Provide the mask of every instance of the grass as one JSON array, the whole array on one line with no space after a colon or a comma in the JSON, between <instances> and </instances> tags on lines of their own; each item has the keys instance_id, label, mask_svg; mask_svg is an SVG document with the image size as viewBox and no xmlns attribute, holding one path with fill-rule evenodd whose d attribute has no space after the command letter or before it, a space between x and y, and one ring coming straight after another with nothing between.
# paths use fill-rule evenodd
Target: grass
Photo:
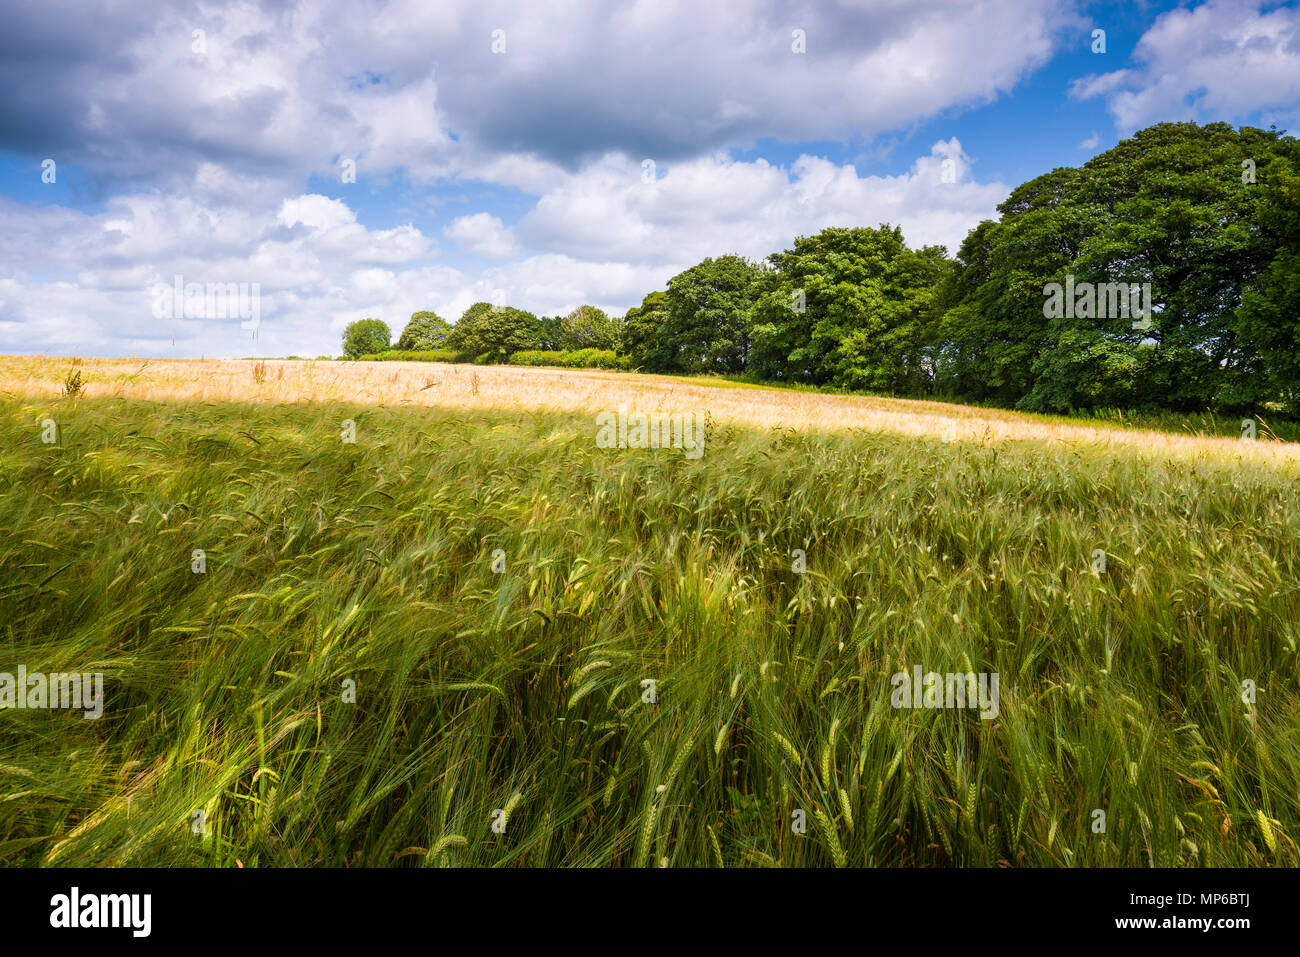
<instances>
[{"instance_id":1,"label":"grass","mask_svg":"<svg viewBox=\"0 0 1300 957\"><path fill-rule=\"evenodd\" d=\"M1037 441L1072 449L1082 444L1114 449L1118 455L1137 447L1183 461L1300 462L1300 444L1288 441L1296 427L1266 421L1258 424L1258 441L1240 441L1240 423L1208 416L1162 415L1120 419L1118 415L1080 420L931 401L842 395L770 386L727 387L726 380L604 371L442 364L392 362L330 362L262 360L261 365L220 360L68 359L0 356L0 399L58 397L70 360L85 371L79 395L179 402L323 403L339 402L388 407L437 407L467 413L482 410L560 410L584 414L626 406L650 410L707 409L719 421L769 430L782 428L844 434L859 430L956 441L1003 442ZM427 387L431 374L439 381L436 388Z\"/></svg>"},{"instance_id":2,"label":"grass","mask_svg":"<svg viewBox=\"0 0 1300 957\"><path fill-rule=\"evenodd\" d=\"M1016 413L1028 421L1078 426L1087 425L1105 425L1122 428L1187 435L1241 438L1244 421L1242 417L1223 413L1189 413L1164 410L1127 411L1120 409L1095 409L1070 416L1029 413ZM818 386L796 383L759 380L747 376L699 375L674 375L683 381L723 388L773 390L842 396L866 396L886 400L890 397L846 390L827 385ZM1300 424L1286 419L1270 410L1269 418L1255 417L1257 433L1261 432L1271 439L1288 442L1300 442ZM949 404L955 410L980 408L987 412L999 410L998 406L970 406L948 398L937 397L929 400L914 400L931 404Z\"/></svg>"},{"instance_id":3,"label":"grass","mask_svg":"<svg viewBox=\"0 0 1300 957\"><path fill-rule=\"evenodd\" d=\"M57 397L64 367L46 362L4 380L0 419L0 670L103 672L107 697L100 721L61 711L14 710L0 716L0 860L9 865L640 866L1296 866L1300 861L1300 702L1295 685L1300 624L1300 469L1292 445L1066 428L984 410L954 410L980 423L947 435L927 404L779 394L769 409L758 393L534 370L449 371L428 388L426 370L312 382L304 366L269 362L262 383L243 364L229 381L87 360L83 398ZM593 411L657 395L669 407L712 412L705 454L596 448ZM1000 713L891 708L891 674L913 668L1000 675ZM529 406L502 398L530 375ZM58 422L58 443L41 443L43 420ZM192 571L193 549L205 550L206 572ZM1091 570L1094 550L1107 553L1105 573Z\"/></svg>"}]
</instances>

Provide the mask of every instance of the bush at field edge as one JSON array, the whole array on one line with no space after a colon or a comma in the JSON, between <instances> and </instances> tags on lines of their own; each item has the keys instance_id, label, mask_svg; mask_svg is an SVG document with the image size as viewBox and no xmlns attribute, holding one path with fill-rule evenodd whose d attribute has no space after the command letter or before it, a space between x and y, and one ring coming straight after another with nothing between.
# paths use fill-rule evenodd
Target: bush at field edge
<instances>
[{"instance_id":1,"label":"bush at field edge","mask_svg":"<svg viewBox=\"0 0 1300 957\"><path fill-rule=\"evenodd\" d=\"M618 356L613 350L601 350L589 348L575 351L557 351L527 350L514 353L507 359L505 364L524 366L546 366L566 368L589 368L625 370L631 367L629 357ZM387 350L380 353L365 354L357 357L359 361L418 361L460 363L472 361L479 364L487 364L487 356L473 357L451 350L416 351Z\"/></svg>"}]
</instances>

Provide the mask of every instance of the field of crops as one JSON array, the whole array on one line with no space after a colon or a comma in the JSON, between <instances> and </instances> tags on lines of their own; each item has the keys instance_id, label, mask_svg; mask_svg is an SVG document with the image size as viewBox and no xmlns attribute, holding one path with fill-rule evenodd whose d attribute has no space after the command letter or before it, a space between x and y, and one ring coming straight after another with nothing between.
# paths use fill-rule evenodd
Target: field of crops
<instances>
[{"instance_id":1,"label":"field of crops","mask_svg":"<svg viewBox=\"0 0 1300 957\"><path fill-rule=\"evenodd\" d=\"M0 862L11 865L638 866L1253 866L1300 865L1300 698L1296 687L1300 613L1300 446L1278 441L1171 435L928 403L707 386L666 377L420 364L83 361L79 396L61 396L69 360L0 358L0 673L103 673L103 716L34 708L0 712ZM705 453L597 446L595 415L622 406L697 413L705 424ZM895 675L916 669L998 677L996 715L970 708L896 707Z\"/></svg>"}]
</instances>

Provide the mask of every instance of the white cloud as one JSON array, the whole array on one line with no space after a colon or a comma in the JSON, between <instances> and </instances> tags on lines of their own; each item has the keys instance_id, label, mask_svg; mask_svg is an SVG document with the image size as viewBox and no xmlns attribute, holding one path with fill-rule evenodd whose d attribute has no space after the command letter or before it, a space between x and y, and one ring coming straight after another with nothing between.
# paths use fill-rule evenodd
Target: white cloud
<instances>
[{"instance_id":1,"label":"white cloud","mask_svg":"<svg viewBox=\"0 0 1300 957\"><path fill-rule=\"evenodd\" d=\"M1176 9L1161 15L1140 39L1133 56L1141 67L1081 78L1071 85L1071 95L1080 99L1104 96L1119 132L1125 135L1158 120L1231 120L1252 116L1286 125L1300 118L1294 108L1300 97L1300 9L1282 6L1266 12L1256 3L1211 1L1197 7Z\"/></svg>"},{"instance_id":2,"label":"white cloud","mask_svg":"<svg viewBox=\"0 0 1300 957\"><path fill-rule=\"evenodd\" d=\"M234 3L223 8L131 5L125 9L58 9L59 0L17 13L6 22L15 55L0 63L0 81L8 92L0 108L0 148L61 150L98 174L193 187L197 167L216 163L244 177L300 184L308 174L338 179L340 159L355 159L359 183L403 170L417 183L448 177L482 178L535 190L552 185L557 166L575 170L585 159L616 151L665 162L770 137L790 141L866 136L1000 96L1048 59L1064 29L1079 24L1070 0L911 0L907 3L787 5L776 0L740 0L724 6L683 0L625 3L620 0L577 0L561 5L532 5L503 0L394 1L361 11L344 0L283 4ZM808 35L805 54L790 50L793 24ZM507 53L491 53L491 33L506 31ZM205 52L194 53L191 33L206 30Z\"/></svg>"},{"instance_id":3,"label":"white cloud","mask_svg":"<svg viewBox=\"0 0 1300 957\"><path fill-rule=\"evenodd\" d=\"M428 264L436 244L413 226L369 230L345 202L316 194L295 195L269 207L239 206L150 193L118 197L102 215L78 214L52 207L0 203L0 251L7 253L0 277L0 351L170 354L175 336L177 354L336 354L343 326L366 315L382 318L398 333L412 311L430 308L453 321L474 301L484 299L552 315L586 302L619 314L683 269L706 257L736 253L759 259L827 226L901 224L911 245L943 243L952 248L1010 192L1004 184L976 182L967 156L956 138L935 143L905 174L861 177L853 166L805 155L787 169L760 160L739 163L721 154L672 165L653 183L643 182L639 162L616 154L564 178L510 231L498 217L482 212L457 218L444 230L449 239L482 255L520 257L471 275L450 266ZM199 283L258 283L262 321L256 346L234 319L156 319L151 312L150 287L178 275Z\"/></svg>"},{"instance_id":4,"label":"white cloud","mask_svg":"<svg viewBox=\"0 0 1300 957\"><path fill-rule=\"evenodd\" d=\"M280 224L291 227L301 223L314 230L321 231L352 224L356 222L355 214L342 202L319 194L313 194L285 200L276 219Z\"/></svg>"},{"instance_id":5,"label":"white cloud","mask_svg":"<svg viewBox=\"0 0 1300 957\"><path fill-rule=\"evenodd\" d=\"M953 250L980 219L995 215L995 207L1010 191L1003 183L979 183L971 177L970 161L955 138L934 143L929 154L918 158L908 172L894 176L859 175L852 165L838 165L823 158L803 155L788 170L761 159L743 163L720 155L675 164L652 183L642 181L640 165L624 157L608 156L544 195L519 224L515 233L526 246L581 258L686 266L708 256L735 253L757 258L787 247L797 235L814 233L828 226L900 224L912 245L941 243ZM949 161L953 182L945 182L945 161Z\"/></svg>"},{"instance_id":6,"label":"white cloud","mask_svg":"<svg viewBox=\"0 0 1300 957\"><path fill-rule=\"evenodd\" d=\"M444 230L444 235L456 241L461 248L469 252L494 259L501 259L510 256L516 249L512 231L506 228L499 218L486 212L458 217Z\"/></svg>"},{"instance_id":7,"label":"white cloud","mask_svg":"<svg viewBox=\"0 0 1300 957\"><path fill-rule=\"evenodd\" d=\"M428 294L450 301L468 280L458 270L427 264L437 245L410 225L375 231L362 226L345 203L315 194L285 199L277 208L232 206L152 193L118 197L99 215L73 214L55 207L0 202L0 351L99 354L170 354L175 336L177 354L335 353L344 324L370 314L395 319L423 307ZM256 347L237 319L159 319L154 316L151 292L156 283L171 284L179 274L185 283L257 284L262 323Z\"/></svg>"},{"instance_id":8,"label":"white cloud","mask_svg":"<svg viewBox=\"0 0 1300 957\"><path fill-rule=\"evenodd\" d=\"M618 313L699 259L734 252L758 259L826 226L901 224L910 244L956 244L1009 193L1001 182L980 182L958 140L939 141L897 176L863 175L853 166L806 154L788 165L731 159L728 149L759 140L857 142L1002 95L1050 56L1064 28L1080 25L1069 0L955 0L787 5L774 0L738 0L725 8L692 0L578 0L545 7L497 0L396 0L359 10L342 0L184 7L145 4L66 6L17 6L7 18L8 54L0 64L0 148L41 152L80 167L104 190L103 212L0 201L0 351L170 354L173 335L177 354L334 354L345 323L372 314L398 330L412 311L431 308L450 319L483 297L554 315L586 301ZM234 321L154 319L147 289L178 274L190 281L259 283L263 317L256 346ZM409 204L467 202L441 233L448 248L495 261L479 272L444 264L436 240L411 224L369 229L364 203L390 198L374 187L399 180L413 188ZM484 182L525 211L512 223L472 202ZM356 162L357 183L332 199L310 177L338 184L341 160ZM1079 89L1117 94L1127 73ZM491 30L506 29L508 53L491 53ZM791 52L791 29L806 31L807 53ZM643 182L641 161L655 159L659 178ZM206 30L206 51L193 53L191 31Z\"/></svg>"}]
</instances>

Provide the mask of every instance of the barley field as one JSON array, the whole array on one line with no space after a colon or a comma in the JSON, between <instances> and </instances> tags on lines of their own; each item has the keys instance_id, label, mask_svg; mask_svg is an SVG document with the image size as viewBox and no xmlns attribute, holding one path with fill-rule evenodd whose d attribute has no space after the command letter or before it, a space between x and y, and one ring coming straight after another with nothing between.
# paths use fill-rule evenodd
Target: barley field
<instances>
[{"instance_id":1,"label":"barley field","mask_svg":"<svg viewBox=\"0 0 1300 957\"><path fill-rule=\"evenodd\" d=\"M170 361L0 357L0 672L103 674L103 717L29 707L0 714L0 863L31 866L1250 866L1300 865L1300 699L1296 688L1300 611L1300 448L1261 428L1257 439L1084 423L926 402L819 395L622 373L405 363ZM598 448L595 415L622 408L699 414L706 450L695 462L674 449ZM997 709L896 707L894 675L927 672L997 676Z\"/></svg>"}]
</instances>

